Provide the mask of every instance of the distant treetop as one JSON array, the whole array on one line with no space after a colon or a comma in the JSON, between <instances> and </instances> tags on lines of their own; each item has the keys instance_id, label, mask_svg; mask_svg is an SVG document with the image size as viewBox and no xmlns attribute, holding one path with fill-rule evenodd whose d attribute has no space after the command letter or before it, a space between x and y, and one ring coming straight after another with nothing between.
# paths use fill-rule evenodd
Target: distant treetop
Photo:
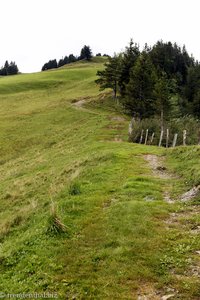
<instances>
[{"instance_id":1,"label":"distant treetop","mask_svg":"<svg viewBox=\"0 0 200 300\"><path fill-rule=\"evenodd\" d=\"M16 64L14 64L16 63L11 61L10 64L7 60L4 65L5 66L1 68L0 71L0 75L3 76L13 75L18 74L19 70Z\"/></svg>"},{"instance_id":2,"label":"distant treetop","mask_svg":"<svg viewBox=\"0 0 200 300\"><path fill-rule=\"evenodd\" d=\"M89 61L90 59L91 61L92 56L92 52L90 46L86 46L86 44L81 50L80 56L79 58L80 60L85 59Z\"/></svg>"},{"instance_id":3,"label":"distant treetop","mask_svg":"<svg viewBox=\"0 0 200 300\"><path fill-rule=\"evenodd\" d=\"M90 46L86 46L86 44L81 50L80 56L78 57L74 56L74 54L70 54L69 56L64 56L66 57L62 58L57 62L57 60L55 59L51 60L43 65L42 70L43 71L47 70L61 67L67 64L69 64L80 60L84 60L84 59L89 61L92 57L92 52Z\"/></svg>"}]
</instances>

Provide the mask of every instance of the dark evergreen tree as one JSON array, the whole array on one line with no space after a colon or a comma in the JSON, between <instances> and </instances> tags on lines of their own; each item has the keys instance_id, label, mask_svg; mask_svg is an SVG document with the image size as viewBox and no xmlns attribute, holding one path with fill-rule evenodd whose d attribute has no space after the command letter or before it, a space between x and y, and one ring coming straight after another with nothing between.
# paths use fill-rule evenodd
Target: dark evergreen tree
<instances>
[{"instance_id":1,"label":"dark evergreen tree","mask_svg":"<svg viewBox=\"0 0 200 300\"><path fill-rule=\"evenodd\" d=\"M42 71L48 70L48 65L49 64L45 63L42 68Z\"/></svg>"},{"instance_id":2,"label":"dark evergreen tree","mask_svg":"<svg viewBox=\"0 0 200 300\"><path fill-rule=\"evenodd\" d=\"M154 92L154 89L157 77L156 76L156 71L152 62L149 56L146 52L143 52L138 58L135 64L131 70L129 83L126 88L126 96L124 101L124 105L127 110L131 114L136 117L143 118L151 116L155 114L156 110L156 104Z\"/></svg>"},{"instance_id":3,"label":"dark evergreen tree","mask_svg":"<svg viewBox=\"0 0 200 300\"><path fill-rule=\"evenodd\" d=\"M64 65L69 63L69 60L68 56L65 56L63 60Z\"/></svg>"},{"instance_id":4,"label":"dark evergreen tree","mask_svg":"<svg viewBox=\"0 0 200 300\"><path fill-rule=\"evenodd\" d=\"M108 61L105 65L105 70L96 72L98 77L99 77L96 81L96 83L100 85L101 90L108 88L111 88L113 91L113 97L116 99L119 86L119 81L121 69L121 55L116 55L113 57L108 57Z\"/></svg>"},{"instance_id":5,"label":"dark evergreen tree","mask_svg":"<svg viewBox=\"0 0 200 300\"><path fill-rule=\"evenodd\" d=\"M60 59L58 62L58 68L63 66L64 64L64 59Z\"/></svg>"},{"instance_id":6,"label":"dark evergreen tree","mask_svg":"<svg viewBox=\"0 0 200 300\"><path fill-rule=\"evenodd\" d=\"M52 60L49 60L49 62L44 64L42 68L42 72L43 71L56 68L58 67L58 64L56 59Z\"/></svg>"},{"instance_id":7,"label":"dark evergreen tree","mask_svg":"<svg viewBox=\"0 0 200 300\"><path fill-rule=\"evenodd\" d=\"M58 64L56 59L52 60L49 60L49 62L45 63L42 68L42 72L43 71L59 67L63 66L69 63L72 63L78 60L77 59L73 54L70 54L69 57L67 56L64 57L64 60L63 58L58 61Z\"/></svg>"},{"instance_id":8,"label":"dark evergreen tree","mask_svg":"<svg viewBox=\"0 0 200 300\"><path fill-rule=\"evenodd\" d=\"M176 43L172 44L171 42L164 43L163 41L158 41L153 47L149 53L152 60L154 64L158 71L167 73L168 78L175 78L177 81L178 86L180 86L184 85L186 81L188 68L194 65L194 61L192 57L189 56L186 50L185 45L182 50Z\"/></svg>"},{"instance_id":9,"label":"dark evergreen tree","mask_svg":"<svg viewBox=\"0 0 200 300\"><path fill-rule=\"evenodd\" d=\"M90 59L91 61L92 56L92 52L90 46L86 46L86 44L81 50L80 56L79 58L80 60L84 59L89 61Z\"/></svg>"},{"instance_id":10,"label":"dark evergreen tree","mask_svg":"<svg viewBox=\"0 0 200 300\"><path fill-rule=\"evenodd\" d=\"M6 75L8 75L9 64L8 61L6 61L4 66L5 74Z\"/></svg>"},{"instance_id":11,"label":"dark evergreen tree","mask_svg":"<svg viewBox=\"0 0 200 300\"><path fill-rule=\"evenodd\" d=\"M188 71L187 81L184 90L183 96L185 101L182 103L184 103L184 107L182 107L183 110L185 114L187 113L191 113L195 115L196 116L200 117L200 70L200 64L196 64L193 68L192 66Z\"/></svg>"},{"instance_id":12,"label":"dark evergreen tree","mask_svg":"<svg viewBox=\"0 0 200 300\"><path fill-rule=\"evenodd\" d=\"M169 78L168 80L166 74L163 73L162 76L160 76L158 77L154 86L154 93L156 101L156 109L157 111L160 115L161 124L161 128L163 131L164 124L164 120L166 116L167 112L168 113L170 109L170 86Z\"/></svg>"},{"instance_id":13,"label":"dark evergreen tree","mask_svg":"<svg viewBox=\"0 0 200 300\"><path fill-rule=\"evenodd\" d=\"M72 54L70 54L68 58L68 63L72 63L77 61L77 58Z\"/></svg>"},{"instance_id":14,"label":"dark evergreen tree","mask_svg":"<svg viewBox=\"0 0 200 300\"><path fill-rule=\"evenodd\" d=\"M19 71L17 65L16 66L15 62L11 62L8 68L8 73L9 75L13 75L18 74Z\"/></svg>"},{"instance_id":15,"label":"dark evergreen tree","mask_svg":"<svg viewBox=\"0 0 200 300\"><path fill-rule=\"evenodd\" d=\"M57 60L55 59L51 61L51 68L57 68L58 67Z\"/></svg>"},{"instance_id":16,"label":"dark evergreen tree","mask_svg":"<svg viewBox=\"0 0 200 300\"><path fill-rule=\"evenodd\" d=\"M131 40L128 47L126 47L126 49L122 56L121 67L121 69L119 81L120 94L123 96L125 95L125 88L129 81L130 77L130 71L131 69L134 65L139 55L140 55L139 46L138 44L134 43L132 39Z\"/></svg>"},{"instance_id":17,"label":"dark evergreen tree","mask_svg":"<svg viewBox=\"0 0 200 300\"><path fill-rule=\"evenodd\" d=\"M12 60L9 64L8 61L6 61L4 65L5 66L1 68L0 73L1 76L13 75L18 74L19 71L17 66L14 61L13 63Z\"/></svg>"}]
</instances>

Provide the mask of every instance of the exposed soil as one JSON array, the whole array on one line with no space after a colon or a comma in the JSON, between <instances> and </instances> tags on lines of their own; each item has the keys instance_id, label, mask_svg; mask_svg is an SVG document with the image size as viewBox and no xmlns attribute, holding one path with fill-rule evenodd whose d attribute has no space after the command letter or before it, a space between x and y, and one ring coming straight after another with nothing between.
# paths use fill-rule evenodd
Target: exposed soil
<instances>
[{"instance_id":1,"label":"exposed soil","mask_svg":"<svg viewBox=\"0 0 200 300\"><path fill-rule=\"evenodd\" d=\"M87 97L76 101L73 100L71 103L71 105L77 109L87 112L90 112L88 113L99 115L99 113L95 111L85 108L84 106L90 98L91 97Z\"/></svg>"},{"instance_id":2,"label":"exposed soil","mask_svg":"<svg viewBox=\"0 0 200 300\"><path fill-rule=\"evenodd\" d=\"M200 185L198 186L193 187L193 188L182 195L180 199L182 202L185 202L193 199L197 194L200 190Z\"/></svg>"},{"instance_id":3,"label":"exposed soil","mask_svg":"<svg viewBox=\"0 0 200 300\"><path fill-rule=\"evenodd\" d=\"M122 122L125 121L125 118L120 116L113 116L115 117L110 117L111 120L114 121Z\"/></svg>"},{"instance_id":4,"label":"exposed soil","mask_svg":"<svg viewBox=\"0 0 200 300\"><path fill-rule=\"evenodd\" d=\"M119 136L115 136L113 142L122 142L123 141L121 137Z\"/></svg>"},{"instance_id":5,"label":"exposed soil","mask_svg":"<svg viewBox=\"0 0 200 300\"><path fill-rule=\"evenodd\" d=\"M166 229L169 230L174 227L183 229L187 234L196 235L200 235L200 227L199 223L195 224L191 223L190 218L194 217L200 214L200 206L196 205L184 207L180 212L175 212L170 214L169 218L165 221ZM149 155L144 155L144 158L148 163L152 171L154 177L166 180L173 179L177 179L174 175L169 173L163 165L163 158L156 155L147 154ZM199 280L200 276L200 264L199 259L194 259L194 255L199 256L200 254L200 250L193 252L193 259L191 259L191 264L186 271L182 275L178 274L172 272L174 277L178 280L190 279ZM176 296L180 297L178 292L174 289L167 290L166 294L163 297L160 292L153 289L146 291L142 289L138 296L138 300L151 300L161 299L159 300L175 299ZM179 197L179 202L186 202L191 200L197 195L200 190L200 186L196 186L191 189ZM163 199L169 203L174 203L175 201L171 199L169 191L163 191Z\"/></svg>"},{"instance_id":6,"label":"exposed soil","mask_svg":"<svg viewBox=\"0 0 200 300\"><path fill-rule=\"evenodd\" d=\"M149 155L144 155L144 159L148 162L152 170L154 176L159 178L168 179L172 178L173 176L168 173L167 172L165 167L163 167L163 158L156 155L147 154Z\"/></svg>"},{"instance_id":7,"label":"exposed soil","mask_svg":"<svg viewBox=\"0 0 200 300\"><path fill-rule=\"evenodd\" d=\"M168 173L166 169L163 165L163 158L156 155L155 155L147 154L149 155L144 155L144 159L148 162L150 167L151 167L154 177L155 177L163 179L170 179L174 178L174 176ZM170 194L168 190L165 190L163 193L163 197L166 202L170 203L174 203L174 200L171 199Z\"/></svg>"},{"instance_id":8,"label":"exposed soil","mask_svg":"<svg viewBox=\"0 0 200 300\"><path fill-rule=\"evenodd\" d=\"M84 100L80 100L78 101L73 103L74 106L80 108L85 104L86 100L82 99Z\"/></svg>"},{"instance_id":9,"label":"exposed soil","mask_svg":"<svg viewBox=\"0 0 200 300\"><path fill-rule=\"evenodd\" d=\"M172 288L167 288L163 296L163 292L159 291L156 291L154 287L152 286L144 285L142 286L141 287L141 291L138 292L138 296L137 300L164 300L173 299L173 298L176 294L176 290Z\"/></svg>"},{"instance_id":10,"label":"exposed soil","mask_svg":"<svg viewBox=\"0 0 200 300\"><path fill-rule=\"evenodd\" d=\"M163 165L164 158L156 155L146 154L148 155L144 155L144 159L148 162L152 170L154 176L161 179L171 179L175 178L175 176L167 172L166 168ZM196 196L200 190L200 185L194 187L182 195L180 196L179 200L183 202L189 201L196 197ZM174 200L171 199L168 191L165 191L163 194L164 199L169 203L174 203Z\"/></svg>"}]
</instances>

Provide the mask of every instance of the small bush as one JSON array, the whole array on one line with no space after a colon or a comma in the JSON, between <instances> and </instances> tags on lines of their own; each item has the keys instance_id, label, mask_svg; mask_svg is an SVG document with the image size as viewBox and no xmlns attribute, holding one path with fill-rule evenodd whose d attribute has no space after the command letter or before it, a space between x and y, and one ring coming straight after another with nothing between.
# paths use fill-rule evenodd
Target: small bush
<instances>
[{"instance_id":1,"label":"small bush","mask_svg":"<svg viewBox=\"0 0 200 300\"><path fill-rule=\"evenodd\" d=\"M58 216L54 203L53 205L52 203L50 211L50 215L48 219L47 230L47 232L48 234L53 236L62 234L67 232L67 227L63 224Z\"/></svg>"},{"instance_id":2,"label":"small bush","mask_svg":"<svg viewBox=\"0 0 200 300\"><path fill-rule=\"evenodd\" d=\"M77 182L75 182L71 184L69 188L69 194L72 195L76 195L81 194L81 188L79 183Z\"/></svg>"},{"instance_id":3,"label":"small bush","mask_svg":"<svg viewBox=\"0 0 200 300\"><path fill-rule=\"evenodd\" d=\"M182 118L175 118L164 122L164 134L162 144L164 147L166 144L166 130L169 129L169 146L173 145L172 144L173 138L175 133L178 133L177 145L183 145L183 130L187 130L187 134L186 145L197 145L199 141L200 124L199 120L197 120L192 117L187 116ZM158 145L161 131L160 120L159 118L148 118L150 119L135 120L132 125L132 133L129 137L129 141L132 142L139 143L142 130L144 130L143 140L142 143L144 143L145 136L147 128L149 131L147 144L150 144L150 140L153 133L155 134L154 139L152 145Z\"/></svg>"}]
</instances>

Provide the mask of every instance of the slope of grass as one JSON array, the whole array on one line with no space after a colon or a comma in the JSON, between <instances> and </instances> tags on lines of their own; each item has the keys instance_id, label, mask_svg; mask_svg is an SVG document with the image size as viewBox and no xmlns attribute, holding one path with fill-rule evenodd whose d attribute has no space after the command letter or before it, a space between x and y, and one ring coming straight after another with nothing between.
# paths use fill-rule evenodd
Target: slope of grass
<instances>
[{"instance_id":1,"label":"slope of grass","mask_svg":"<svg viewBox=\"0 0 200 300\"><path fill-rule=\"evenodd\" d=\"M200 185L200 170L199 166L200 148L199 146L191 146L189 147L179 147L174 150L175 151L170 151L168 157L170 158L169 162L171 167L172 168L180 175L185 179L186 186L189 187L196 185L196 186Z\"/></svg>"},{"instance_id":2,"label":"slope of grass","mask_svg":"<svg viewBox=\"0 0 200 300\"><path fill-rule=\"evenodd\" d=\"M126 142L127 138L128 121L119 114L106 94L100 93L94 82L96 71L104 66L99 62L93 62L71 65L61 69L47 72L9 77L0 79L0 189L1 193L0 206L0 290L4 293L58 292L60 299L137 299L138 291L146 291L150 286L163 292L174 283L169 271L169 237L163 221L168 217L170 211L178 209L178 205L171 206L163 201L163 191L168 183L153 177L149 168L143 158L143 154L150 153L163 155L164 150L154 147L130 144ZM180 284L176 288L183 291L184 299L195 299L199 290L195 283L186 288ZM187 253L182 256L171 250L170 256L184 268ZM89 103L83 108L75 106L74 102L84 99ZM53 225L64 224L66 229L57 233ZM57 209L53 219L51 213L52 204ZM173 248L177 247L176 236L173 235ZM184 240L181 228L178 235Z\"/></svg>"}]
</instances>

